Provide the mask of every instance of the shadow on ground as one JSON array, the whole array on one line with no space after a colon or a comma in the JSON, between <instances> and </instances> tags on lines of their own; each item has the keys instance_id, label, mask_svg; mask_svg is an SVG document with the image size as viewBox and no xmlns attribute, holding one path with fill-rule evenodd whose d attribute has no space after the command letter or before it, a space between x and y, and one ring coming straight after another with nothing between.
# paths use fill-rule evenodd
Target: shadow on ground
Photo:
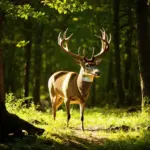
<instances>
[{"instance_id":1,"label":"shadow on ground","mask_svg":"<svg viewBox=\"0 0 150 150\"><path fill-rule=\"evenodd\" d=\"M31 136L26 136L20 139L13 139L13 141L6 141L5 143L1 144L0 145L0 150L68 150L66 149L71 150L135 150L133 149L140 150L149 150L150 148L150 133L146 131L146 132L135 138L127 137L129 138L119 138L116 140L112 140L105 137L86 137L82 136L82 132L81 131L81 135L72 135L60 134L56 133L51 135L53 137L53 140L48 138ZM56 142L54 139L56 139L56 138L61 140L63 142Z\"/></svg>"}]
</instances>

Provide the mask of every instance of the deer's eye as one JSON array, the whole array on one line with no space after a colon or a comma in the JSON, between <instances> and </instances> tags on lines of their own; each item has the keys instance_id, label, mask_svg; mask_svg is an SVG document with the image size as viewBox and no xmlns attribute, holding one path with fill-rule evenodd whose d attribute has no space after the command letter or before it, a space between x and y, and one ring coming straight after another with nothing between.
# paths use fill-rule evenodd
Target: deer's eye
<instances>
[{"instance_id":1,"label":"deer's eye","mask_svg":"<svg viewBox=\"0 0 150 150\"><path fill-rule=\"evenodd\" d=\"M85 67L90 67L90 65L89 64L85 64Z\"/></svg>"}]
</instances>

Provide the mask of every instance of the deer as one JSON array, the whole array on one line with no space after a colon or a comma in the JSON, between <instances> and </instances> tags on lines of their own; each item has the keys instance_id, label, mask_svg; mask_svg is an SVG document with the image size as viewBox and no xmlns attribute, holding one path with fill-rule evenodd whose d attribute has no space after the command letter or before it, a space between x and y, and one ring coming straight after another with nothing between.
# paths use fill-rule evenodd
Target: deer
<instances>
[{"instance_id":1,"label":"deer","mask_svg":"<svg viewBox=\"0 0 150 150\"><path fill-rule=\"evenodd\" d=\"M80 46L78 50L78 55L69 50L68 45L69 41L72 37L73 33L68 36L69 37L66 36L67 32L68 29L66 29L62 36L62 32L59 33L58 38L58 44L61 48L61 50L76 60L77 64L81 65L80 66L80 71L79 73L68 71L60 71L56 72L49 78L48 83L49 94L50 96L52 108L52 114L54 121L56 118L56 112L58 109L63 103L64 101L65 105L67 114L67 128L69 125L69 121L71 117L70 110L70 104L79 104L80 108L81 129L84 131L84 114L85 104L89 96L91 86L93 82L94 78L100 77L101 73L97 66L100 64L102 55L109 50L109 46L111 41L111 34L109 35L109 39L104 29L100 29L100 35L94 35L101 40L101 49L99 53L95 55L94 48L93 49L92 56L91 58L87 58L85 54L85 50L83 50L83 54L81 56L80 53Z\"/></svg>"}]
</instances>

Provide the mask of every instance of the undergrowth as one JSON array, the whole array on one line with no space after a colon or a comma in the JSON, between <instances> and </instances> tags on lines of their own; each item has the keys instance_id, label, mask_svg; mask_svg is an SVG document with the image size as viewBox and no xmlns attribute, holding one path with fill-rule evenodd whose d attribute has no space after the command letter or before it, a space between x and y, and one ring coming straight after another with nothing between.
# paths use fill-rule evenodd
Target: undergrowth
<instances>
[{"instance_id":1,"label":"undergrowth","mask_svg":"<svg viewBox=\"0 0 150 150\"><path fill-rule=\"evenodd\" d=\"M139 111L132 113L127 113L127 110L119 109L92 108L85 108L85 122L84 120L85 127L85 131L83 132L80 127L80 120L79 109L75 109L74 107L71 107L71 117L68 129L66 126L66 113L65 109L58 109L57 114L56 121L53 121L50 108L44 112L37 110L33 104L31 103L30 107L26 109L26 105L22 105L22 101L16 99L11 95L7 95L6 106L8 111L12 113L16 114L23 119L29 122L38 127L46 129L42 136L26 136L20 139L18 138L11 142L6 143L0 145L0 150L49 150L53 149L57 150L67 150L65 149L72 150L86 149L91 150L132 150L136 149L137 150L150 149L150 121L148 112L142 113Z\"/></svg>"}]
</instances>

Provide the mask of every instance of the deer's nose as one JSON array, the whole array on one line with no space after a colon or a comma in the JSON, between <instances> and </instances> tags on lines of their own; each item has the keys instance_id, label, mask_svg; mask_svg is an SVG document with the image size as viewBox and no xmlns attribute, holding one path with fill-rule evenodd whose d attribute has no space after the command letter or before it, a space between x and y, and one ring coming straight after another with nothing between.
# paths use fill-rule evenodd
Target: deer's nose
<instances>
[{"instance_id":1,"label":"deer's nose","mask_svg":"<svg viewBox=\"0 0 150 150\"><path fill-rule=\"evenodd\" d=\"M95 71L95 76L99 77L101 74L101 72L99 71Z\"/></svg>"}]
</instances>

